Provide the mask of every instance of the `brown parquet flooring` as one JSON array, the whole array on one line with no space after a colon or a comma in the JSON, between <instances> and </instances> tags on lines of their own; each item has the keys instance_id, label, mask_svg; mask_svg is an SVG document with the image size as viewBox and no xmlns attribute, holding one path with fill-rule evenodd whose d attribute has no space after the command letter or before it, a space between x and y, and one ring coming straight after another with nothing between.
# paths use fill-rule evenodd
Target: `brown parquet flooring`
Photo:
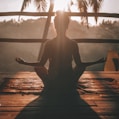
<instances>
[{"instance_id":1,"label":"brown parquet flooring","mask_svg":"<svg viewBox=\"0 0 119 119\"><path fill-rule=\"evenodd\" d=\"M29 72L7 73L0 73L0 119L119 119L119 72L90 72L86 71L81 77L79 81L77 89L78 93L78 102L80 103L74 103L76 102L76 98L72 98L72 96L69 96L64 98L59 99L59 97L52 96L44 100L40 94L41 90L42 92L43 86L42 82L39 78L34 72Z\"/></svg>"}]
</instances>

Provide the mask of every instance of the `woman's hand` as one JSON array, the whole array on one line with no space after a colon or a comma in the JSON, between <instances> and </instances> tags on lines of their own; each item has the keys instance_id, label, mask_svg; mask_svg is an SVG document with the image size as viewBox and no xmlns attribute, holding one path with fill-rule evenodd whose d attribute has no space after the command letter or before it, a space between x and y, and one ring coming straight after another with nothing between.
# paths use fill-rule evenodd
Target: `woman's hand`
<instances>
[{"instance_id":1,"label":"woman's hand","mask_svg":"<svg viewBox=\"0 0 119 119\"><path fill-rule=\"evenodd\" d=\"M23 64L25 63L24 59L17 57L16 60L18 63Z\"/></svg>"}]
</instances>

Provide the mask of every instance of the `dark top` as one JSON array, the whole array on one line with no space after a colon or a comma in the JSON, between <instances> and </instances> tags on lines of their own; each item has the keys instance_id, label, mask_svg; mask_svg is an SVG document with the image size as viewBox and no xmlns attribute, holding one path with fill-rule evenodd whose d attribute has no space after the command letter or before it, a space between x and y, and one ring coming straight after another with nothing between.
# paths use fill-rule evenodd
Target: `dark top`
<instances>
[{"instance_id":1,"label":"dark top","mask_svg":"<svg viewBox=\"0 0 119 119\"><path fill-rule=\"evenodd\" d=\"M58 75L59 76L64 75L62 76L72 73L73 67L72 69L72 64L73 58L75 62L78 67L81 62L79 53L78 46L76 42L67 38L66 37L65 41L58 41L55 37L55 39L47 41L45 45L44 53L43 54L42 58L40 62L41 65L44 65L48 59L49 61L49 67L48 72L49 70L49 75L55 75L53 76Z\"/></svg>"}]
</instances>

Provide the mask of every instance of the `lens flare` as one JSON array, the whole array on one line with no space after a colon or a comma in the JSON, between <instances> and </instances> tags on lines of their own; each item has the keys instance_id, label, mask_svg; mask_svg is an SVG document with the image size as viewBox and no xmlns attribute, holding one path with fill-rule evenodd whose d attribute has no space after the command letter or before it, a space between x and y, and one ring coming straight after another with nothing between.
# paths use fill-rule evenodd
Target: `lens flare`
<instances>
[{"instance_id":1,"label":"lens flare","mask_svg":"<svg viewBox=\"0 0 119 119\"><path fill-rule=\"evenodd\" d=\"M67 11L68 9L68 5L70 0L55 0L54 3L54 11L60 11L58 10L63 11Z\"/></svg>"}]
</instances>

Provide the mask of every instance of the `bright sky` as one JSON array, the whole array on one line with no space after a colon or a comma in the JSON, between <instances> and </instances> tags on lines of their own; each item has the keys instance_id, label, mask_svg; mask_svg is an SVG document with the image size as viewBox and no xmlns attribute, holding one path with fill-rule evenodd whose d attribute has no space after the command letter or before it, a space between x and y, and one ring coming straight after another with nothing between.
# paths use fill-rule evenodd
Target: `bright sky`
<instances>
[{"instance_id":1,"label":"bright sky","mask_svg":"<svg viewBox=\"0 0 119 119\"><path fill-rule=\"evenodd\" d=\"M0 0L0 12L15 11L20 11L21 9L22 4L23 0ZM115 13L119 13L119 9L118 4L119 6L119 0L103 0L102 8L101 8L100 12ZM32 5L26 10L33 11L34 13L35 9L35 8L32 7ZM0 20L6 19L9 17L0 17ZM12 18L14 18L13 15Z\"/></svg>"}]
</instances>

